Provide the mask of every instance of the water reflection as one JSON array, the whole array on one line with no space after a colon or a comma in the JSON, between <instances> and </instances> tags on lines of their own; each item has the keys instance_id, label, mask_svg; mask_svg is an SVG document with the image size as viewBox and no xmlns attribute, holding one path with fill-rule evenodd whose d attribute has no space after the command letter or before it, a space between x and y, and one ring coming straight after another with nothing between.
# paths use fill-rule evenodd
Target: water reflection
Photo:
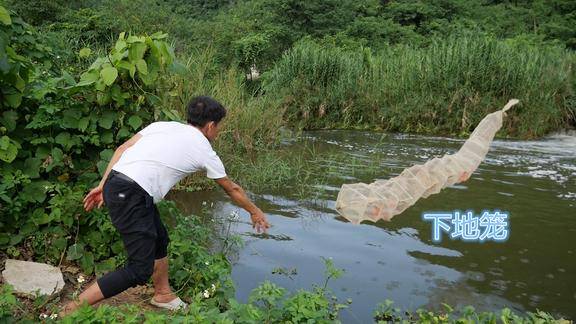
<instances>
[{"instance_id":1,"label":"water reflection","mask_svg":"<svg viewBox=\"0 0 576 324\"><path fill-rule=\"evenodd\" d=\"M576 235L576 137L560 135L540 141L496 141L486 160L468 182L448 189L437 195L422 200L390 222L364 223L355 227L334 212L334 203L340 184L361 181L370 182L376 177L385 179L398 174L405 168L443 154L455 152L462 145L462 140L408 135L387 135L362 132L324 131L304 134L303 141L316 145L326 167L327 178L323 177L322 183L311 183L320 194L315 201L302 201L288 186L280 192L255 193L256 202L268 215L273 226L267 236L253 234L247 214L231 204L221 192L177 193L173 196L187 212L199 213L202 201L215 202L210 212L216 217L238 211L242 222L233 222L231 230L242 235L245 241L233 269L239 299L246 300L250 290L265 278L289 289L308 288L323 281L323 257L332 257L336 266L347 270L342 278L331 283L330 288L342 299L352 298L354 304L342 314L344 322L370 322L376 304L388 298L394 300L398 306L410 309L426 307L438 310L443 302L453 305L473 304L478 310L490 310L506 307L519 311L540 309L576 319L576 264L574 260ZM506 243L467 243L445 239L440 244L432 243L430 223L421 221L423 211L500 209L510 212L511 236ZM288 277L274 270L284 268L298 270ZM295 151L300 143L292 142Z\"/></svg>"}]
</instances>

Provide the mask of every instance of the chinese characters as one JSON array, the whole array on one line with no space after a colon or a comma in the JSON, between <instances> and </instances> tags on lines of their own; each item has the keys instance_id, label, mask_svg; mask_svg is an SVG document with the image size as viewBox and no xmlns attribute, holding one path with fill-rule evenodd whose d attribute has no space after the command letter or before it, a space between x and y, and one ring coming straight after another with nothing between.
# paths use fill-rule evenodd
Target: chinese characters
<instances>
[{"instance_id":1,"label":"chinese characters","mask_svg":"<svg viewBox=\"0 0 576 324\"><path fill-rule=\"evenodd\" d=\"M483 242L487 241L502 242L506 241L510 235L508 213L499 211L483 211L479 217L474 215L473 211L468 211L464 214L457 211L451 213L441 212L431 212L423 214L423 220L432 222L432 238L436 243L441 241L442 232L448 234L451 239L455 240L459 239L470 242Z\"/></svg>"}]
</instances>

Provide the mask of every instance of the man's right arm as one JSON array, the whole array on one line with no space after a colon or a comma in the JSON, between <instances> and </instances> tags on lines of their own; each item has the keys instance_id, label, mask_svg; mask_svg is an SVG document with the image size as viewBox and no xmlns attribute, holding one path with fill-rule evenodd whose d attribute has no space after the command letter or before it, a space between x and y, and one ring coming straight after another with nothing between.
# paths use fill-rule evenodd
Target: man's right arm
<instances>
[{"instance_id":1,"label":"man's right arm","mask_svg":"<svg viewBox=\"0 0 576 324\"><path fill-rule=\"evenodd\" d=\"M100 208L104 202L102 192L103 194L103 187L108 176L112 168L120 158L126 149L134 145L142 136L142 135L138 133L117 148L114 153L110 161L98 186L92 189L85 197L83 201L84 207L86 211L90 211L94 207Z\"/></svg>"},{"instance_id":2,"label":"man's right arm","mask_svg":"<svg viewBox=\"0 0 576 324\"><path fill-rule=\"evenodd\" d=\"M270 226L267 220L265 215L248 197L243 189L239 185L235 183L227 177L223 177L225 178L215 179L215 180L224 190L230 197L233 201L248 212L250 213L253 227L259 232L265 232Z\"/></svg>"}]
</instances>

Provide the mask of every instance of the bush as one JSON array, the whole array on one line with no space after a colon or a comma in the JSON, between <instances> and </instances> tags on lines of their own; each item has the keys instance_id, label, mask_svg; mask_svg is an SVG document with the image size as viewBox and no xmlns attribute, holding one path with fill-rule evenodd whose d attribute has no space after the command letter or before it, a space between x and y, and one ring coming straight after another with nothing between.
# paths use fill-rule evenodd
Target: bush
<instances>
[{"instance_id":1,"label":"bush","mask_svg":"<svg viewBox=\"0 0 576 324\"><path fill-rule=\"evenodd\" d=\"M67 260L78 262L87 273L92 273L98 261L102 261L98 270L114 268L121 259L112 256L122 251L121 242L108 219L101 210L86 214L82 211L82 198L87 189L95 183L102 174L117 143L125 140L144 124L159 118L175 118L174 112L162 109L160 95L164 92L168 73L180 69L169 46L164 40L168 35L158 33L148 36L120 35L113 49L104 56L96 58L88 70L81 74L79 82L65 69L57 66L58 58L51 53L50 49L43 46L34 30L17 17L10 18L6 9L0 8L5 13L0 35L5 38L0 53L4 60L1 83L2 99L0 110L0 215L0 247L8 252L8 256L31 258L56 264L60 264L65 256ZM84 49L79 56L90 56L90 50Z\"/></svg>"}]
</instances>

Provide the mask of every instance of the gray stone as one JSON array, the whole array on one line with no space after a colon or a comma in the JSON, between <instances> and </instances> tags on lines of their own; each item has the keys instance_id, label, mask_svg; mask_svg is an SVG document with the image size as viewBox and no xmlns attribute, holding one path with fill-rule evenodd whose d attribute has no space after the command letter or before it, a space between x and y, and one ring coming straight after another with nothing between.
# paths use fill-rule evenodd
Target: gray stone
<instances>
[{"instance_id":1,"label":"gray stone","mask_svg":"<svg viewBox=\"0 0 576 324\"><path fill-rule=\"evenodd\" d=\"M4 283L10 284L16 292L34 296L38 290L39 295L51 295L60 292L63 288L65 283L61 272L58 268L47 264L7 259L5 265L5 269L2 273Z\"/></svg>"}]
</instances>

